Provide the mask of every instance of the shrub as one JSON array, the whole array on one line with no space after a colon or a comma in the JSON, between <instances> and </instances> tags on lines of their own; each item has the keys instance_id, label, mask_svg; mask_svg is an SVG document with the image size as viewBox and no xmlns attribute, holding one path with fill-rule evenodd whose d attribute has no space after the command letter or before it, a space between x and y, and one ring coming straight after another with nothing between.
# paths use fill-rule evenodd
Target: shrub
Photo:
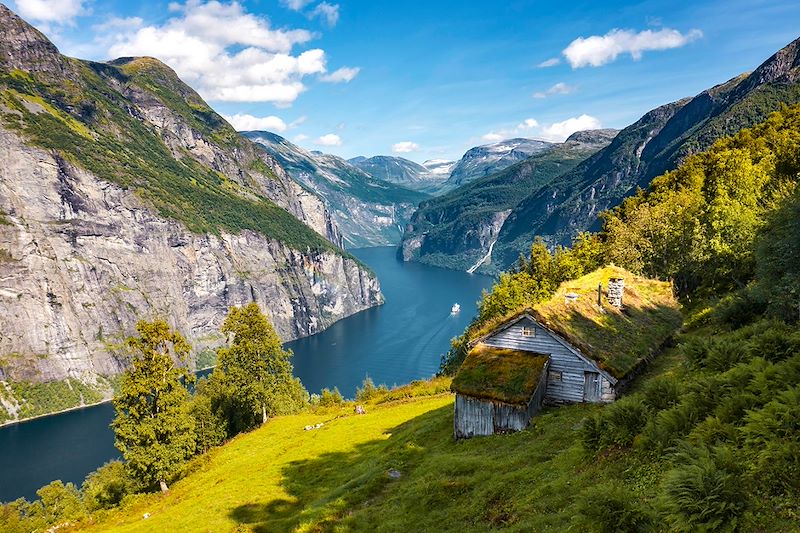
<instances>
[{"instance_id":1,"label":"shrub","mask_svg":"<svg viewBox=\"0 0 800 533\"><path fill-rule=\"evenodd\" d=\"M700 368L705 366L705 361L708 356L712 344L711 340L703 337L689 337L687 340L680 344L679 349L682 354L683 354L688 365L693 368Z\"/></svg>"},{"instance_id":2,"label":"shrub","mask_svg":"<svg viewBox=\"0 0 800 533\"><path fill-rule=\"evenodd\" d=\"M56 480L38 490L37 493L40 499L43 508L45 520L49 524L58 524L85 516L86 512L78 490L73 483L64 484L61 480Z\"/></svg>"},{"instance_id":3,"label":"shrub","mask_svg":"<svg viewBox=\"0 0 800 533\"><path fill-rule=\"evenodd\" d=\"M800 491L800 385L784 391L761 409L752 411L746 415L746 423L742 429L746 448L753 458L754 466L753 476L771 492L778 493L784 490Z\"/></svg>"},{"instance_id":4,"label":"shrub","mask_svg":"<svg viewBox=\"0 0 800 533\"><path fill-rule=\"evenodd\" d=\"M759 334L752 337L746 346L752 358L753 357L762 357L768 361L777 362L783 361L795 354L800 353L800 333L786 325L779 323L771 324Z\"/></svg>"},{"instance_id":5,"label":"shrub","mask_svg":"<svg viewBox=\"0 0 800 533\"><path fill-rule=\"evenodd\" d=\"M680 385L676 379L669 377L665 377L653 380L644 385L642 392L643 401L646 406L654 411L660 411L676 405L681 400L681 389Z\"/></svg>"},{"instance_id":6,"label":"shrub","mask_svg":"<svg viewBox=\"0 0 800 533\"><path fill-rule=\"evenodd\" d=\"M336 386L332 391L326 388L323 389L317 401L317 405L321 407L337 407L345 404L345 400Z\"/></svg>"},{"instance_id":7,"label":"shrub","mask_svg":"<svg viewBox=\"0 0 800 533\"><path fill-rule=\"evenodd\" d=\"M648 421L649 411L647 407L639 396L631 396L620 400L608 406L602 414L604 421L603 434L601 438L601 443L608 445L630 446L634 439L643 429Z\"/></svg>"},{"instance_id":8,"label":"shrub","mask_svg":"<svg viewBox=\"0 0 800 533\"><path fill-rule=\"evenodd\" d=\"M592 451L600 449L604 432L604 418L599 414L595 414L585 419L580 431L580 437L585 449Z\"/></svg>"},{"instance_id":9,"label":"shrub","mask_svg":"<svg viewBox=\"0 0 800 533\"><path fill-rule=\"evenodd\" d=\"M376 386L371 378L368 376L362 381L362 387L357 389L356 394L356 400L360 402L366 402L382 398L388 394L389 390L385 384L381 384L380 386Z\"/></svg>"},{"instance_id":10,"label":"shrub","mask_svg":"<svg viewBox=\"0 0 800 533\"><path fill-rule=\"evenodd\" d=\"M723 447L706 448L684 445L676 457L676 466L667 473L663 483L660 501L672 531L688 532L701 531L735 531L739 520L746 507L746 490L742 482L739 464L730 449Z\"/></svg>"},{"instance_id":11,"label":"shrub","mask_svg":"<svg viewBox=\"0 0 800 533\"><path fill-rule=\"evenodd\" d=\"M135 483L127 474L121 461L115 460L107 463L88 475L82 486L83 501L89 511L95 511L101 509L109 509L119 504L125 496L135 491Z\"/></svg>"},{"instance_id":12,"label":"shrub","mask_svg":"<svg viewBox=\"0 0 800 533\"><path fill-rule=\"evenodd\" d=\"M580 530L601 533L613 533L640 532L648 530L652 526L653 518L652 512L637 501L634 495L619 482L605 482L593 486L581 494L577 502L577 515L575 519L575 524Z\"/></svg>"},{"instance_id":13,"label":"shrub","mask_svg":"<svg viewBox=\"0 0 800 533\"><path fill-rule=\"evenodd\" d=\"M718 321L729 325L735 328L738 328L751 323L758 319L766 312L767 308L766 304L759 298L754 293L752 289L746 288L723 298L716 307L714 314L714 318Z\"/></svg>"},{"instance_id":14,"label":"shrub","mask_svg":"<svg viewBox=\"0 0 800 533\"><path fill-rule=\"evenodd\" d=\"M723 372L749 359L750 355L747 349L747 345L737 338L733 337L724 337L711 343L705 360L703 366L709 369L719 372Z\"/></svg>"}]
</instances>

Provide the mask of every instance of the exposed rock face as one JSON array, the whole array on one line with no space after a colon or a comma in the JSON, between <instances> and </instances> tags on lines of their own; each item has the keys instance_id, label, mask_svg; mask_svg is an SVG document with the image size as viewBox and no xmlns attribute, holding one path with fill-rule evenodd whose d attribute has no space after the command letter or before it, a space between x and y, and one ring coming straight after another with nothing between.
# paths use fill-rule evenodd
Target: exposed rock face
<instances>
[{"instance_id":1,"label":"exposed rock face","mask_svg":"<svg viewBox=\"0 0 800 533\"><path fill-rule=\"evenodd\" d=\"M616 134L617 130L593 130L573 134L563 143L547 143L547 148L532 156L493 175L481 178L441 196L422 203L406 227L400 251L403 260L413 260L437 266L474 272L495 273L507 266L503 261L496 261L495 257L505 256L503 245L497 241L513 208L523 199L534 191L559 186L555 182L559 176L610 143Z\"/></svg>"},{"instance_id":2,"label":"exposed rock face","mask_svg":"<svg viewBox=\"0 0 800 533\"><path fill-rule=\"evenodd\" d=\"M4 355L2 370L7 380L56 380L70 377L91 381L92 374L109 375L123 370L111 347L132 332L138 318L165 317L199 348L221 344L219 328L230 306L256 301L269 315L284 340L314 333L343 317L382 302L378 281L352 260L333 253L304 254L248 230L238 235L191 234L179 223L159 217L134 194L73 167L55 155L24 145L16 135L0 128L0 207L9 223L0 226L0 311L4 323L0 336L0 354Z\"/></svg>"},{"instance_id":3,"label":"exposed rock face","mask_svg":"<svg viewBox=\"0 0 800 533\"><path fill-rule=\"evenodd\" d=\"M656 108L619 133L611 144L560 178L548 189L535 191L516 206L502 230L498 244L507 252L501 260L508 264L515 260L517 253L531 243L537 234L552 244L568 244L579 231L600 229L599 213L620 203L624 198L649 185L653 178L677 167L685 158L708 148L717 140L759 123L783 104L792 105L800 101L800 38L776 53L750 74L744 74L704 91L692 98L687 98Z\"/></svg>"},{"instance_id":4,"label":"exposed rock face","mask_svg":"<svg viewBox=\"0 0 800 533\"><path fill-rule=\"evenodd\" d=\"M119 357L119 342L132 333L137 320L164 317L200 351L223 343L219 328L230 307L254 301L267 313L284 341L318 332L339 319L384 301L376 278L340 249L342 237L322 199L292 180L282 167L259 147L238 134L168 67L153 58L125 58L105 64L62 57L47 38L0 4L0 193L0 415L16 416L20 402L6 382L77 379L86 384L109 385L98 377L120 373L125 362Z\"/></svg>"},{"instance_id":5,"label":"exposed rock face","mask_svg":"<svg viewBox=\"0 0 800 533\"><path fill-rule=\"evenodd\" d=\"M418 203L429 196L425 194L375 177L342 158L333 155L308 151L271 132L253 131L242 134L262 146L271 157L278 161L290 176L323 198L336 226L341 229L341 238L348 247L384 246L397 244L401 237L403 228L410 218Z\"/></svg>"},{"instance_id":6,"label":"exposed rock face","mask_svg":"<svg viewBox=\"0 0 800 533\"><path fill-rule=\"evenodd\" d=\"M540 153L545 152L552 148L555 144L540 140L520 138L515 138L472 148L466 152L462 158L455 164L448 179L443 185L443 189L450 189L464 185L479 178L491 175L527 158Z\"/></svg>"}]
</instances>

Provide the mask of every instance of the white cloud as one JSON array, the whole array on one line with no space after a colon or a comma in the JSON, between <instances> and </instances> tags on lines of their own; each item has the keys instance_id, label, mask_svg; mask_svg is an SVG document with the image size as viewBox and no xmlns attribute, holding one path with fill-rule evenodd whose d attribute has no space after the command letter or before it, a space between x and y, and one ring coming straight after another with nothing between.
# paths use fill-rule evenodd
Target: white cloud
<instances>
[{"instance_id":1,"label":"white cloud","mask_svg":"<svg viewBox=\"0 0 800 533\"><path fill-rule=\"evenodd\" d=\"M305 76L327 74L326 55L323 49L309 49L297 55L292 54L293 48L314 38L314 34L304 29L273 29L266 18L248 13L239 2L226 3L217 1L189 0L185 3L174 6L174 15L162 24L118 31L100 38L112 42L107 51L113 56L154 56L169 64L180 77L197 89L204 98L215 101L252 102L271 102L280 107L291 105L306 88L304 81ZM338 80L347 81L357 74L357 69L340 69L328 75Z\"/></svg>"},{"instance_id":2,"label":"white cloud","mask_svg":"<svg viewBox=\"0 0 800 533\"><path fill-rule=\"evenodd\" d=\"M304 134L299 134L293 137L293 142L295 143L299 143L309 138L308 137L308 136Z\"/></svg>"},{"instance_id":3,"label":"white cloud","mask_svg":"<svg viewBox=\"0 0 800 533\"><path fill-rule=\"evenodd\" d=\"M392 152L397 154L404 153L408 153L417 151L420 147L417 143L409 141L405 141L396 143L392 147Z\"/></svg>"},{"instance_id":4,"label":"white cloud","mask_svg":"<svg viewBox=\"0 0 800 533\"><path fill-rule=\"evenodd\" d=\"M139 17L118 17L114 16L101 23L93 25L92 28L97 31L102 31L115 30L120 31L131 30L135 30L139 28L143 25L143 19Z\"/></svg>"},{"instance_id":5,"label":"white cloud","mask_svg":"<svg viewBox=\"0 0 800 533\"><path fill-rule=\"evenodd\" d=\"M282 0L282 3L287 7L292 10L298 11L302 9L313 0Z\"/></svg>"},{"instance_id":6,"label":"white cloud","mask_svg":"<svg viewBox=\"0 0 800 533\"><path fill-rule=\"evenodd\" d=\"M577 117L569 118L560 122L544 125L532 118L526 119L514 127L490 132L482 136L482 140L492 143L498 142L515 137L521 136L550 141L563 141L574 132L602 128L600 121L594 117L584 114Z\"/></svg>"},{"instance_id":7,"label":"white cloud","mask_svg":"<svg viewBox=\"0 0 800 533\"><path fill-rule=\"evenodd\" d=\"M703 36L701 30L693 29L685 34L671 28L664 28L656 31L646 30L637 33L630 30L613 29L603 36L592 36L585 38L578 38L571 42L562 52L572 67L577 68L588 66L598 67L613 61L621 54L629 53L634 60L640 60L644 51L663 50L681 47Z\"/></svg>"},{"instance_id":8,"label":"white cloud","mask_svg":"<svg viewBox=\"0 0 800 533\"><path fill-rule=\"evenodd\" d=\"M330 133L332 134L327 134L322 136L317 139L316 144L323 146L342 146L342 140L338 135Z\"/></svg>"},{"instance_id":9,"label":"white cloud","mask_svg":"<svg viewBox=\"0 0 800 533\"><path fill-rule=\"evenodd\" d=\"M533 93L533 98L542 99L554 95L559 95L569 94L575 91L575 87L565 84L567 83L560 82L555 84L549 88L545 91Z\"/></svg>"},{"instance_id":10,"label":"white cloud","mask_svg":"<svg viewBox=\"0 0 800 533\"><path fill-rule=\"evenodd\" d=\"M546 68L555 66L560 64L561 60L557 57L556 57L545 60L537 65L540 68Z\"/></svg>"},{"instance_id":11,"label":"white cloud","mask_svg":"<svg viewBox=\"0 0 800 533\"><path fill-rule=\"evenodd\" d=\"M319 76L321 81L332 83L347 83L353 80L359 73L361 69L358 67L342 67L330 73Z\"/></svg>"},{"instance_id":12,"label":"white cloud","mask_svg":"<svg viewBox=\"0 0 800 533\"><path fill-rule=\"evenodd\" d=\"M314 18L318 17L324 20L330 28L331 27L335 26L339 18L339 4L330 4L326 2L320 2L310 14L310 18Z\"/></svg>"},{"instance_id":13,"label":"white cloud","mask_svg":"<svg viewBox=\"0 0 800 533\"><path fill-rule=\"evenodd\" d=\"M482 136L482 139L488 142L494 143L499 142L503 140L507 137L502 134L498 133L492 131Z\"/></svg>"},{"instance_id":14,"label":"white cloud","mask_svg":"<svg viewBox=\"0 0 800 533\"><path fill-rule=\"evenodd\" d=\"M516 127L509 129L504 129L497 131L492 131L482 136L482 139L490 143L495 143L513 137L527 134L539 127L539 124L537 120L532 118L528 118L519 123Z\"/></svg>"},{"instance_id":15,"label":"white cloud","mask_svg":"<svg viewBox=\"0 0 800 533\"><path fill-rule=\"evenodd\" d=\"M283 132L287 130L288 126L281 118L274 116L257 117L249 114L235 114L230 116L222 115L237 131L243 131L264 130L274 132Z\"/></svg>"},{"instance_id":16,"label":"white cloud","mask_svg":"<svg viewBox=\"0 0 800 533\"><path fill-rule=\"evenodd\" d=\"M539 135L544 140L563 141L574 132L601 128L601 122L596 118L586 114L567 119L561 122L554 123L543 127Z\"/></svg>"},{"instance_id":17,"label":"white cloud","mask_svg":"<svg viewBox=\"0 0 800 533\"><path fill-rule=\"evenodd\" d=\"M83 0L15 0L16 11L24 18L36 21L60 23L65 24L71 24L74 18L87 12Z\"/></svg>"}]
</instances>

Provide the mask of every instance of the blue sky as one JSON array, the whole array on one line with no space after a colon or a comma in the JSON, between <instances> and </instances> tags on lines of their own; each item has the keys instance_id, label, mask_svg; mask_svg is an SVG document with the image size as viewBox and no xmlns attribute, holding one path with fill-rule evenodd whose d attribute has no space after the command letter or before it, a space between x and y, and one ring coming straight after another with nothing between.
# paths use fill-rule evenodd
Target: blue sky
<instances>
[{"instance_id":1,"label":"blue sky","mask_svg":"<svg viewBox=\"0 0 800 533\"><path fill-rule=\"evenodd\" d=\"M87 0L14 0L9 6L40 28L68 55L101 60L123 55L154 55L165 61L238 127L270 129L309 149L317 149L347 157L394 153L418 161L435 158L456 159L472 146L514 135L559 140L578 127L625 127L653 107L688 96L753 68L800 34L800 3L750 0L670 2L421 1L393 2L337 0L264 0L236 2L106 2Z\"/></svg>"}]
</instances>

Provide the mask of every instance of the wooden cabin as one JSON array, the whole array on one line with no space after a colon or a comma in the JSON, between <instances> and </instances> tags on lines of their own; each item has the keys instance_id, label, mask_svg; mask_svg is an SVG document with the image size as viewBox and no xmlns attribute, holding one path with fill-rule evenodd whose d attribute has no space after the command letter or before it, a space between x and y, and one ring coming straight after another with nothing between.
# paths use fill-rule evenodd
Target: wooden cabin
<instances>
[{"instance_id":1,"label":"wooden cabin","mask_svg":"<svg viewBox=\"0 0 800 533\"><path fill-rule=\"evenodd\" d=\"M680 327L682 318L670 283L639 277L618 267L608 266L581 278L564 283L550 300L512 314L484 327L471 342L471 349L453 381L452 389L456 394L454 430L457 438L525 429L543 401L548 404L584 402L613 402L630 380ZM533 376L527 368L541 368L533 387ZM506 370L515 365L516 371Z\"/></svg>"}]
</instances>

